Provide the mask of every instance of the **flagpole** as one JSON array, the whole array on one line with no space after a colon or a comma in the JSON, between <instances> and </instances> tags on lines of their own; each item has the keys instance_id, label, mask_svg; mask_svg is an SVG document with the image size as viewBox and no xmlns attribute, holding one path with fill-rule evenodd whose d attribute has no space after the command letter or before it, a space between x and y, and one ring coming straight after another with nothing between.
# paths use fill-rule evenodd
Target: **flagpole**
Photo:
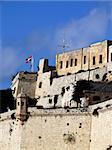
<instances>
[{"instance_id":1,"label":"flagpole","mask_svg":"<svg viewBox=\"0 0 112 150\"><path fill-rule=\"evenodd\" d=\"M32 59L29 64L30 64L30 72L32 72Z\"/></svg>"},{"instance_id":2,"label":"flagpole","mask_svg":"<svg viewBox=\"0 0 112 150\"><path fill-rule=\"evenodd\" d=\"M26 63L29 63L30 71L30 72L34 72L34 60L33 56L31 56L26 59Z\"/></svg>"},{"instance_id":3,"label":"flagpole","mask_svg":"<svg viewBox=\"0 0 112 150\"><path fill-rule=\"evenodd\" d=\"M31 66L31 72L34 72L34 57L32 55Z\"/></svg>"}]
</instances>

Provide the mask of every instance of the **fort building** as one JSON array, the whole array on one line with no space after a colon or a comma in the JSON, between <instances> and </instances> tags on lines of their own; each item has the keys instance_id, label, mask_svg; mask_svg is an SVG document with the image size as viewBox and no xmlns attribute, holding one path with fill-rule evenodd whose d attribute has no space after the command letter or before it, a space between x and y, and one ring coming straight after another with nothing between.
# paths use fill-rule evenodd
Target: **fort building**
<instances>
[{"instance_id":1,"label":"fort building","mask_svg":"<svg viewBox=\"0 0 112 150\"><path fill-rule=\"evenodd\" d=\"M36 72L25 72L23 71L16 74L13 78L11 88L12 94L11 101L11 105L9 104L10 102L9 96L5 98L8 105L2 107L2 102L0 107L1 111L0 116L0 150L69 150L112 150L112 41L108 40L104 40L106 41L96 43L89 46L89 47L78 50L71 51L56 55L56 66L50 66L47 59L41 59L39 63L39 70ZM8 110L3 107L9 107ZM3 97L2 100L3 103Z\"/></svg>"},{"instance_id":2,"label":"fort building","mask_svg":"<svg viewBox=\"0 0 112 150\"><path fill-rule=\"evenodd\" d=\"M69 73L75 73L81 70L89 70L97 68L97 67L102 68L109 62L112 62L112 41L107 40L105 41L93 44L88 47L79 49L80 50L76 50L60 54L59 53L56 57L56 66L58 75L65 75Z\"/></svg>"}]
</instances>

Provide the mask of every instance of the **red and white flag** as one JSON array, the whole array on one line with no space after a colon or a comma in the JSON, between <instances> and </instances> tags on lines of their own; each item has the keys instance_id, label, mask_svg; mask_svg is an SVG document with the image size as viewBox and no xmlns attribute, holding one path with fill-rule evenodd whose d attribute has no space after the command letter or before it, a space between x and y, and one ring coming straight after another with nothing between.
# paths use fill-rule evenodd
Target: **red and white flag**
<instances>
[{"instance_id":1,"label":"red and white flag","mask_svg":"<svg viewBox=\"0 0 112 150\"><path fill-rule=\"evenodd\" d=\"M32 56L30 56L26 59L26 63L28 63L32 61Z\"/></svg>"}]
</instances>

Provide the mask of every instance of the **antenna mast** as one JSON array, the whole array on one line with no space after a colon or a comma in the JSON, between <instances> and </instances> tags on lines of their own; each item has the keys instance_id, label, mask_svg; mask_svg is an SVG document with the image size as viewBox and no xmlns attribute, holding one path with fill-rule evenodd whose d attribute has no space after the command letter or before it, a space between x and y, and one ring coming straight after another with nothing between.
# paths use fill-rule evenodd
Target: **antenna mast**
<instances>
[{"instance_id":1,"label":"antenna mast","mask_svg":"<svg viewBox=\"0 0 112 150\"><path fill-rule=\"evenodd\" d=\"M63 39L62 44L61 44L57 46L62 48L62 52L64 53L66 48L70 46L66 45L68 44L64 42L66 41Z\"/></svg>"}]
</instances>

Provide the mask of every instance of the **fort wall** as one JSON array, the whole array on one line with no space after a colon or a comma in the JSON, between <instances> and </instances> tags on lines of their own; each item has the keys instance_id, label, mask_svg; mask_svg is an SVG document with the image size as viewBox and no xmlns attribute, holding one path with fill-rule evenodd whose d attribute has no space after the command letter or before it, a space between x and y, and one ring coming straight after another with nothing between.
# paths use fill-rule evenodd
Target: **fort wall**
<instances>
[{"instance_id":1,"label":"fort wall","mask_svg":"<svg viewBox=\"0 0 112 150\"><path fill-rule=\"evenodd\" d=\"M99 105L96 105L90 106L88 110L81 109L43 109L29 108L30 115L27 121L22 123L22 122L15 120L13 120L10 116L13 112L8 113L3 116L2 114L0 121L0 146L1 150L16 150L14 149L23 150L36 150L38 147L38 150L53 150L51 149L58 150L75 150L73 149L82 150L107 150L112 144L111 134L112 134L111 128L112 122L112 100L97 104ZM94 114L93 111L99 107L101 107L102 108L98 110L98 114Z\"/></svg>"},{"instance_id":2,"label":"fort wall","mask_svg":"<svg viewBox=\"0 0 112 150\"><path fill-rule=\"evenodd\" d=\"M91 139L90 150L109 150L107 149L112 147L112 107L110 108L109 108L105 110L106 109L102 110L103 109L99 110L98 115L99 116L94 116L92 117L91 128Z\"/></svg>"},{"instance_id":3,"label":"fort wall","mask_svg":"<svg viewBox=\"0 0 112 150\"><path fill-rule=\"evenodd\" d=\"M75 73L79 71L79 70L83 70L94 69L98 67L101 68L108 62L109 62L110 58L111 52L109 52L109 45L110 47L109 41L104 41L102 42L98 42L100 43L93 44L86 48L78 49L80 50L75 50L73 51L60 54L59 53L56 57L56 67L58 75L65 75L69 73ZM111 41L110 43L112 44Z\"/></svg>"},{"instance_id":4,"label":"fort wall","mask_svg":"<svg viewBox=\"0 0 112 150\"><path fill-rule=\"evenodd\" d=\"M73 110L72 111L67 113L66 110L56 110L58 111L52 110L38 110L34 110L34 112L32 111L28 120L22 125L18 124L18 126L16 126L16 122L13 128L11 135L10 132L10 128L11 120L5 120L1 122L0 123L0 127L2 134L0 138L0 144L1 150L16 150L14 149L23 150L36 150L38 147L38 150L53 150L51 149L60 150L58 149L66 150L71 149L69 150L75 149L80 150L82 149L89 150L90 129L90 125L91 119L89 113L85 112L86 113L77 112Z\"/></svg>"},{"instance_id":5,"label":"fort wall","mask_svg":"<svg viewBox=\"0 0 112 150\"><path fill-rule=\"evenodd\" d=\"M71 83L74 84L77 82L75 81L84 80L89 80L98 81L102 81L104 74L107 73L107 69L105 67L103 68L98 68L94 70L82 72L80 73L72 74L59 77L51 79L50 76L51 78L51 72L46 72L38 75L36 84L35 95L36 98L40 97L44 97L49 95L51 96L56 95L60 95L62 91L62 88L66 86L69 86ZM39 85L41 82L41 88ZM98 75L98 79L97 77Z\"/></svg>"},{"instance_id":6,"label":"fort wall","mask_svg":"<svg viewBox=\"0 0 112 150\"><path fill-rule=\"evenodd\" d=\"M90 150L111 150L112 146L112 100L110 100L97 104L90 106L92 112L93 112L92 114L93 114L95 115L92 115L91 126L91 135ZM94 112L98 112L96 113L94 113Z\"/></svg>"},{"instance_id":7,"label":"fort wall","mask_svg":"<svg viewBox=\"0 0 112 150\"><path fill-rule=\"evenodd\" d=\"M27 123L23 128L24 131L22 136L23 140L22 147L26 150L26 149L29 150L38 148L38 150L53 150L51 149L57 150L61 149L66 150L70 150L75 149L79 150L84 149L88 150L89 149L90 129L91 116L87 113L83 113L70 112L72 113L60 112L59 109L56 113L56 111L52 112L52 111L47 114L44 110L42 113L40 112L36 114L36 112L30 117ZM25 140L25 137L29 137L27 138ZM85 130L88 129L87 131ZM68 139L71 138L73 139ZM32 123L33 121L33 125Z\"/></svg>"},{"instance_id":8,"label":"fort wall","mask_svg":"<svg viewBox=\"0 0 112 150\"><path fill-rule=\"evenodd\" d=\"M11 115L15 113L15 111L11 111L6 113L1 114L0 123L0 149L3 150L20 150L21 136L21 126L19 126L18 122L14 119L11 118Z\"/></svg>"},{"instance_id":9,"label":"fort wall","mask_svg":"<svg viewBox=\"0 0 112 150\"><path fill-rule=\"evenodd\" d=\"M82 80L105 81L112 81L112 46L110 46L109 41L105 41L100 43L94 44L87 48L83 48L77 51L70 52L57 55L56 68L54 67L48 66L48 61L44 59L40 61L38 73L34 73L22 72L18 73L12 82L12 88L14 97L17 98L17 109L6 113L0 114L0 146L1 150L54 150L75 150L111 150L108 148L112 148L112 100L107 100L107 98L105 102L97 101L101 103L82 108L77 107L71 108L67 104L68 108L60 108L64 99L67 102L71 93L68 93L63 99L63 88L67 87L71 88L70 85L75 85L77 81ZM27 96L37 99L37 105L27 109ZM39 104L45 108L38 109ZM24 92L22 92L26 95L21 95L22 91L22 87ZM100 90L98 95L104 94L103 92L100 94ZM109 96L107 92L104 96ZM20 96L18 97L18 93ZM55 110L55 106L57 106Z\"/></svg>"},{"instance_id":10,"label":"fort wall","mask_svg":"<svg viewBox=\"0 0 112 150\"><path fill-rule=\"evenodd\" d=\"M19 93L21 92L21 88L24 88L24 90L27 95L28 96L32 98L36 97L35 96L35 91L36 81L37 73L31 73L25 72L21 72L19 73L18 73L12 82L12 84L11 88L13 91L13 96L16 98Z\"/></svg>"}]
</instances>

